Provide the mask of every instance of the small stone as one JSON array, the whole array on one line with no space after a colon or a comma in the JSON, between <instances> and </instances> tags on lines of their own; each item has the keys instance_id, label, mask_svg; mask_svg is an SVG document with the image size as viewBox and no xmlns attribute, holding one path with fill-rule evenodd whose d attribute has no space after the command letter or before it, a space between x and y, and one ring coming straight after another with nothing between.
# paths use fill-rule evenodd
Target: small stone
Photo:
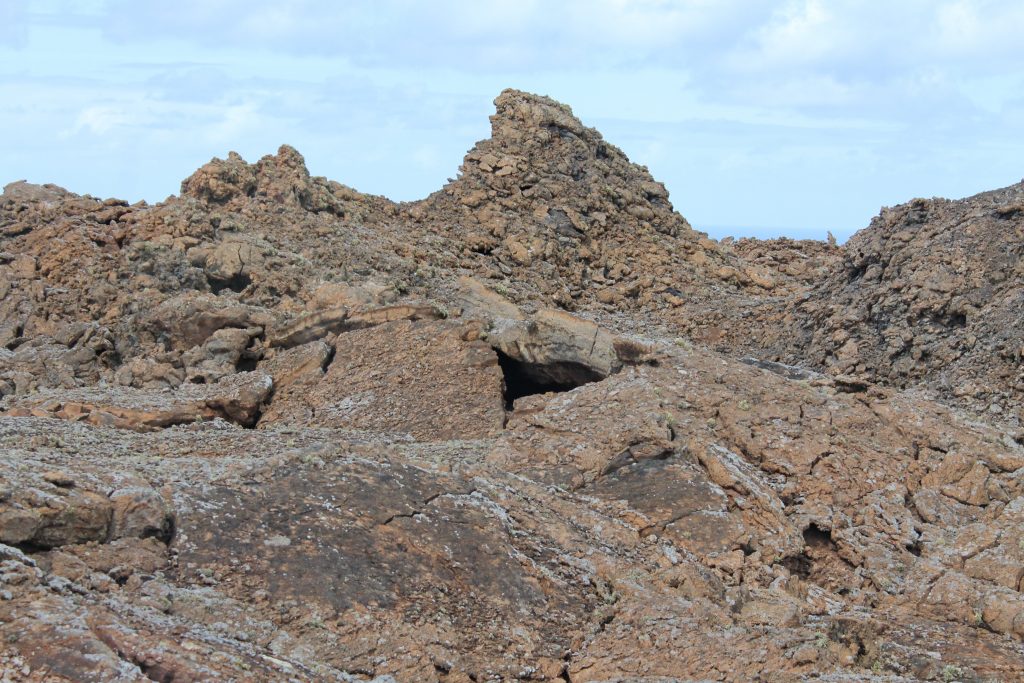
<instances>
[{"instance_id":1,"label":"small stone","mask_svg":"<svg viewBox=\"0 0 1024 683\"><path fill-rule=\"evenodd\" d=\"M279 535L274 535L263 541L265 546L276 547L286 547L291 545L291 539L285 536Z\"/></svg>"},{"instance_id":2,"label":"small stone","mask_svg":"<svg viewBox=\"0 0 1024 683\"><path fill-rule=\"evenodd\" d=\"M804 645L797 649L793 656L793 661L797 664L807 664L812 663L818 660L819 654L818 649L812 645Z\"/></svg>"},{"instance_id":3,"label":"small stone","mask_svg":"<svg viewBox=\"0 0 1024 683\"><path fill-rule=\"evenodd\" d=\"M49 471L42 475L44 480L53 485L62 488L70 488L75 487L76 483L73 477L65 472L57 471Z\"/></svg>"}]
</instances>

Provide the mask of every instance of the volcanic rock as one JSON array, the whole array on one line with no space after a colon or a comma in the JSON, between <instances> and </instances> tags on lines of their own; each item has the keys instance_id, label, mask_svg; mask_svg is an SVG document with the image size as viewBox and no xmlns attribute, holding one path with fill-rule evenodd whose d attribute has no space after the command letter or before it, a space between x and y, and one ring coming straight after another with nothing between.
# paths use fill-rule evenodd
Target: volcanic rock
<instances>
[{"instance_id":1,"label":"volcanic rock","mask_svg":"<svg viewBox=\"0 0 1024 683\"><path fill-rule=\"evenodd\" d=\"M456 179L422 201L398 204L310 174L300 153L288 146L251 164L235 153L208 162L182 183L181 195L155 205L81 196L53 185L8 184L0 196L0 680L34 683L73 681L627 681L1014 681L1024 679L1024 432L1021 425L1022 185L958 201L919 200L888 210L848 243L706 238L675 211L663 186L554 99L508 89L496 99L491 136L470 149Z\"/></svg>"},{"instance_id":2,"label":"volcanic rock","mask_svg":"<svg viewBox=\"0 0 1024 683\"><path fill-rule=\"evenodd\" d=\"M504 421L502 390L503 378L495 353L479 339L479 326L437 321L397 320L340 335L333 340L334 352L324 375L314 385L274 399L272 413L264 416L260 427L281 423L408 433L419 439L436 440L483 437L500 430Z\"/></svg>"},{"instance_id":3,"label":"volcanic rock","mask_svg":"<svg viewBox=\"0 0 1024 683\"><path fill-rule=\"evenodd\" d=\"M261 373L239 373L230 376L215 384L187 384L176 390L142 390L123 387L99 387L61 392L41 391L22 398L10 399L1 413L17 417L52 417L79 422L143 431L219 418L251 426L258 417L262 403L269 395L273 385L271 377Z\"/></svg>"},{"instance_id":4,"label":"volcanic rock","mask_svg":"<svg viewBox=\"0 0 1024 683\"><path fill-rule=\"evenodd\" d=\"M1024 269L1024 189L1024 183L957 201L916 199L907 204L885 210L842 248L843 258L799 301L792 332L800 336L790 343L802 359L836 373L857 373L897 387L927 386L963 406L1000 415L1019 410L1024 390L1024 293L1019 286Z\"/></svg>"}]
</instances>

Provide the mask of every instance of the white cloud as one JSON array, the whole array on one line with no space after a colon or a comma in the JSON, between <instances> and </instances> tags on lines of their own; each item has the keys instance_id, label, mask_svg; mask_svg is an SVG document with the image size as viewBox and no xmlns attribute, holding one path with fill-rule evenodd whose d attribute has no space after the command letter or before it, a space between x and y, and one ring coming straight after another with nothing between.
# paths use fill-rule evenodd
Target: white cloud
<instances>
[{"instance_id":1,"label":"white cloud","mask_svg":"<svg viewBox=\"0 0 1024 683\"><path fill-rule=\"evenodd\" d=\"M1024 5L1019 2L1008 2L985 0L957 0L942 3L936 11L928 33L929 39L924 48L940 59L979 60L990 65L997 57L1006 71L1019 68L1024 62L1024 53L1021 49L1022 36L1024 32Z\"/></svg>"},{"instance_id":2,"label":"white cloud","mask_svg":"<svg viewBox=\"0 0 1024 683\"><path fill-rule=\"evenodd\" d=\"M254 102L224 107L219 119L215 118L206 125L201 132L206 140L216 146L228 148L238 140L243 138L254 128L259 126L261 117Z\"/></svg>"},{"instance_id":3,"label":"white cloud","mask_svg":"<svg viewBox=\"0 0 1024 683\"><path fill-rule=\"evenodd\" d=\"M493 0L489 2L476 2L448 3L449 9L445 10L445 3L437 3L433 5L437 16L446 20L453 33L469 36L492 35L496 32L505 35L513 34L528 29L536 20L539 12L544 10L546 4L536 0Z\"/></svg>"},{"instance_id":4,"label":"white cloud","mask_svg":"<svg viewBox=\"0 0 1024 683\"><path fill-rule=\"evenodd\" d=\"M949 192L947 168L970 181L963 192L996 185L1008 167L1019 177L1024 81L1024 4L1016 0L903 0L888 3L857 0L439 0L430 3L413 0L180 0L174 3L141 3L131 0L0 2L0 125L26 133L0 150L0 168L21 168L31 158L44 170L83 158L82 192L100 175L89 165L134 154L147 161L147 173L111 177L149 198L165 193L200 163L233 148L254 159L288 141L305 154L312 170L363 189L408 199L440 187L471 143L487 134L490 100L506 85L555 96L668 183L683 214L732 225L756 219L765 224L822 224L810 211L829 212L829 227L863 224L878 205L923 193ZM737 203L729 189L745 187L749 201ZM66 136L54 150L52 140L62 130Z\"/></svg>"},{"instance_id":5,"label":"white cloud","mask_svg":"<svg viewBox=\"0 0 1024 683\"><path fill-rule=\"evenodd\" d=\"M79 113L71 130L66 132L65 136L85 131L94 135L106 135L115 130L140 123L140 118L136 112L130 112L120 107L107 105L99 105L85 108Z\"/></svg>"},{"instance_id":6,"label":"white cloud","mask_svg":"<svg viewBox=\"0 0 1024 683\"><path fill-rule=\"evenodd\" d=\"M937 37L942 47L959 51L963 49L974 49L982 32L981 23L973 3L963 0L942 5L938 9L936 19Z\"/></svg>"},{"instance_id":7,"label":"white cloud","mask_svg":"<svg viewBox=\"0 0 1024 683\"><path fill-rule=\"evenodd\" d=\"M153 139L163 137L169 133L172 138L187 134L190 140L200 140L215 150L227 150L239 140L244 139L267 122L257 103L252 101L233 103L222 100L207 102L197 102L153 99L140 90L129 89L117 91L111 90L102 97L95 97L97 102L85 106L71 116L74 120L59 132L60 138L66 140L80 136L87 136L119 145L129 140ZM74 89L66 89L66 93L73 99Z\"/></svg>"},{"instance_id":8,"label":"white cloud","mask_svg":"<svg viewBox=\"0 0 1024 683\"><path fill-rule=\"evenodd\" d=\"M705 41L763 14L744 0L568 0L544 3L539 0L444 0L428 3L399 0L336 3L313 0L293 0L284 3L271 0L230 1L180 0L172 5L111 0L106 25L110 40L129 41L169 38L224 48L243 47L301 54L337 55L365 64L406 66L447 65L461 70L578 67L596 64L634 63L656 53L663 59L686 61Z\"/></svg>"},{"instance_id":9,"label":"white cloud","mask_svg":"<svg viewBox=\"0 0 1024 683\"><path fill-rule=\"evenodd\" d=\"M685 49L685 41L698 36L703 32L713 32L743 23L741 11L748 4L731 0L683 0L674 2L663 0L603 0L596 2L577 1L562 4L562 25L579 40L591 40L614 47L640 48L648 51L666 48Z\"/></svg>"},{"instance_id":10,"label":"white cloud","mask_svg":"<svg viewBox=\"0 0 1024 683\"><path fill-rule=\"evenodd\" d=\"M863 2L859 0L788 0L776 10L771 19L751 33L748 41L731 55L736 64L763 71L787 67L854 69L878 75L892 70L937 66L961 70L973 66L963 61L964 57L979 58L981 68L1011 70L1024 63L1024 53L1019 48L1021 33L1024 29L1024 5L1013 0L906 0L894 3ZM996 56L1004 60L1002 65L995 61Z\"/></svg>"},{"instance_id":11,"label":"white cloud","mask_svg":"<svg viewBox=\"0 0 1024 683\"><path fill-rule=\"evenodd\" d=\"M748 64L760 70L775 69L781 67L811 64L847 48L850 38L846 31L846 25L836 21L836 17L821 0L801 0L788 2L769 23L756 30L756 51L747 57Z\"/></svg>"}]
</instances>

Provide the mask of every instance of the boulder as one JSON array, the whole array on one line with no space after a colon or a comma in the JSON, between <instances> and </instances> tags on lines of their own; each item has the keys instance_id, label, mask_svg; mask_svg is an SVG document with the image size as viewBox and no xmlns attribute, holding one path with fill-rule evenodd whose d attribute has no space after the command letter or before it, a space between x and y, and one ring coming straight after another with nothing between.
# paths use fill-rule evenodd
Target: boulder
<instances>
[{"instance_id":1,"label":"boulder","mask_svg":"<svg viewBox=\"0 0 1024 683\"><path fill-rule=\"evenodd\" d=\"M410 434L418 439L480 438L500 431L504 422L503 377L496 355L487 344L478 340L479 330L473 326L441 321L403 319L392 322L385 322L339 335L334 341L335 353L323 377L305 391L275 398L260 428L280 424L350 428Z\"/></svg>"},{"instance_id":2,"label":"boulder","mask_svg":"<svg viewBox=\"0 0 1024 683\"><path fill-rule=\"evenodd\" d=\"M252 426L259 415L263 402L271 392L273 385L272 379L263 373L247 372L229 376L214 384L184 384L176 390L147 390L124 387L93 388L62 392L42 391L9 401L6 409L0 414L15 417L49 417L137 431L151 431L177 425L221 418L245 426Z\"/></svg>"}]
</instances>

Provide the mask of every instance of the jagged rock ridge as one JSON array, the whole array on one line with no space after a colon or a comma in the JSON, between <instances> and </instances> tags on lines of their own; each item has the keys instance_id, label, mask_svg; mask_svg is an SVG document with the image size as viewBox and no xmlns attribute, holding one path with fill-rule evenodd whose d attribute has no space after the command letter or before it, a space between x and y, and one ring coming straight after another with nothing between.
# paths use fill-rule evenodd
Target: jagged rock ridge
<instances>
[{"instance_id":1,"label":"jagged rock ridge","mask_svg":"<svg viewBox=\"0 0 1024 683\"><path fill-rule=\"evenodd\" d=\"M663 187L554 100L509 89L497 97L491 137L469 151L459 178L421 202L397 204L309 174L299 153L287 146L251 165L235 154L213 160L183 182L180 196L153 206L79 196L53 186L9 184L0 198L0 674L4 681L280 680L401 681L566 680L575 682L1019 680L1024 674L1024 452L1015 349L1021 349L1020 186L959 202L919 201L889 210L845 246L791 240L716 242L697 232L673 208Z\"/></svg>"},{"instance_id":2,"label":"jagged rock ridge","mask_svg":"<svg viewBox=\"0 0 1024 683\"><path fill-rule=\"evenodd\" d=\"M884 211L844 246L843 260L797 304L796 332L802 338L790 359L801 357L803 361L902 387L924 385L946 397L983 412L999 415L1014 413L1019 420L1024 390L1024 213L1024 185L1020 184L957 201L920 199Z\"/></svg>"},{"instance_id":3,"label":"jagged rock ridge","mask_svg":"<svg viewBox=\"0 0 1024 683\"><path fill-rule=\"evenodd\" d=\"M507 275L513 283L512 290L532 294L533 290L561 306L574 308L596 298L603 302L621 304L642 298L647 302L696 282L709 287L727 261L714 242L695 230L672 208L666 188L593 129L585 127L566 106L549 99L509 90L497 97L491 137L477 144L466 156L459 178L410 209L410 216L447 238L461 243L471 259L465 263L480 275Z\"/></svg>"}]
</instances>

